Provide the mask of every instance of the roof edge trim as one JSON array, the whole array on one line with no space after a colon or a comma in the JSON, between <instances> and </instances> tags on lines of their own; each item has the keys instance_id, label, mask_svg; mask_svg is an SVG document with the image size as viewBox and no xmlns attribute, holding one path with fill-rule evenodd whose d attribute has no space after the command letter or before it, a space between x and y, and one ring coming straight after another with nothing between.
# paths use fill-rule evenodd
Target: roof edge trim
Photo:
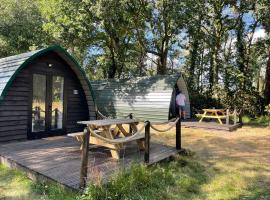
<instances>
[{"instance_id":1,"label":"roof edge trim","mask_svg":"<svg viewBox=\"0 0 270 200\"><path fill-rule=\"evenodd\" d=\"M4 99L4 98L7 94L8 90L11 86L16 77L21 71L23 69L35 59L42 55L43 54L52 51L62 53L75 64L75 67L79 70L86 82L88 86L92 96L93 101L95 106L95 98L93 90L89 80L87 77L85 72L75 58L65 50L65 49L58 45L54 45L49 47L48 47L41 50L36 53L35 53L25 60L23 64L20 65L20 66L10 78L6 84L0 96L0 101ZM62 56L60 55L59 55L60 57Z\"/></svg>"}]
</instances>

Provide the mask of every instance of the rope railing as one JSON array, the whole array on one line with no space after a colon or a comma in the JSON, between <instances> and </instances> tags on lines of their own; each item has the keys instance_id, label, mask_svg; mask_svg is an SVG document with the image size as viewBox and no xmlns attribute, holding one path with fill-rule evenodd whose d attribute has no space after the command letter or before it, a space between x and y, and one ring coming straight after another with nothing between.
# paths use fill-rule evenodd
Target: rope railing
<instances>
[{"instance_id":1,"label":"rope railing","mask_svg":"<svg viewBox=\"0 0 270 200\"><path fill-rule=\"evenodd\" d=\"M98 110L97 109L97 114L103 119L110 119L110 118L104 115Z\"/></svg>"},{"instance_id":2,"label":"rope railing","mask_svg":"<svg viewBox=\"0 0 270 200\"><path fill-rule=\"evenodd\" d=\"M103 119L113 119L110 117L108 117L103 114L98 110L97 109L97 114ZM122 118L131 118L129 117L133 114L131 113L127 115Z\"/></svg>"},{"instance_id":3,"label":"rope railing","mask_svg":"<svg viewBox=\"0 0 270 200\"><path fill-rule=\"evenodd\" d=\"M165 122L151 122L151 124L156 125L165 125L171 123L169 122L173 122L179 118L173 118Z\"/></svg>"},{"instance_id":4,"label":"rope railing","mask_svg":"<svg viewBox=\"0 0 270 200\"><path fill-rule=\"evenodd\" d=\"M167 122L161 123L157 123L154 125L158 125L171 124L169 123L173 122L168 128L164 129L159 129L156 127L151 123L150 122L150 127L154 130L160 132L166 132L170 130L174 127L175 127L175 126L179 120L181 118L175 118L177 119L173 119L176 121L171 121L171 120Z\"/></svg>"},{"instance_id":5,"label":"rope railing","mask_svg":"<svg viewBox=\"0 0 270 200\"><path fill-rule=\"evenodd\" d=\"M175 131L176 135L175 139L176 141L175 147L177 152L179 153L183 151L181 143L181 121L179 117L178 118L170 120L166 122L160 123L152 123L148 121L145 121L143 126L138 130L130 136L128 136L124 138L120 138L112 139L104 137L97 133L101 133L100 132L99 130L95 130L90 132L90 128L85 128L84 131L82 145L82 157L81 161L80 180L80 188L85 188L86 184L88 167L88 158L89 140L91 136L93 136L108 143L112 144L116 144L127 143L132 141L139 140L144 138L144 150L145 148L144 157L144 161L146 164L150 164L153 162L150 158L150 138L151 140L150 128L160 132L164 132L169 130L173 128L174 126L176 127ZM169 124L172 123L169 128L165 129L162 130L155 127L155 125L160 125ZM131 113L128 117L133 118L132 114ZM135 130L131 128L131 133Z\"/></svg>"}]
</instances>

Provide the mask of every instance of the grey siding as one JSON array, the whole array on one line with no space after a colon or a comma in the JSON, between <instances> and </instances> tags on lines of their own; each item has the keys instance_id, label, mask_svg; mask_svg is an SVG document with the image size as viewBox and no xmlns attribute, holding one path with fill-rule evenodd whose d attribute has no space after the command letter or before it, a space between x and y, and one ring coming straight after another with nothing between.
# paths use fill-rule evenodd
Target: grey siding
<instances>
[{"instance_id":1,"label":"grey siding","mask_svg":"<svg viewBox=\"0 0 270 200\"><path fill-rule=\"evenodd\" d=\"M174 94L174 89L177 82L179 79L179 86L181 90L185 93L188 99L188 94L185 83L182 77L178 74L179 75L175 75L159 76L138 78L131 80L110 80L96 81L90 82L94 90L96 101L97 106L101 113L108 116L113 117L123 117L131 113L142 120L159 121L167 121L170 115L171 117L175 115L175 113L169 113L176 111L170 109L171 102L175 102L172 99L172 94ZM190 116L190 108L188 100L187 111L188 116Z\"/></svg>"}]
</instances>

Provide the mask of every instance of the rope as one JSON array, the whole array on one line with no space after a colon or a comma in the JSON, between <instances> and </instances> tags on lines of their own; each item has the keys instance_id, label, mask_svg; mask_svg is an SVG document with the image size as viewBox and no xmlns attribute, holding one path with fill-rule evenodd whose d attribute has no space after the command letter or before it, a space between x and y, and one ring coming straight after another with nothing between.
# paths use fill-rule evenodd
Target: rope
<instances>
[{"instance_id":1,"label":"rope","mask_svg":"<svg viewBox=\"0 0 270 200\"><path fill-rule=\"evenodd\" d=\"M97 109L97 114L103 119L109 119L109 117L107 117L104 115L98 110Z\"/></svg>"},{"instance_id":2,"label":"rope","mask_svg":"<svg viewBox=\"0 0 270 200\"><path fill-rule=\"evenodd\" d=\"M162 122L152 123L150 124L157 125L162 125L167 124L171 122L173 122L177 119L179 118L174 118L166 122Z\"/></svg>"},{"instance_id":3,"label":"rope","mask_svg":"<svg viewBox=\"0 0 270 200\"><path fill-rule=\"evenodd\" d=\"M161 132L166 132L173 128L179 120L181 118L177 118L171 126L166 129L159 129L155 127L151 124L150 125L151 128L156 131ZM168 125L170 122L169 120ZM160 123L163 124L165 123Z\"/></svg>"},{"instance_id":4,"label":"rope","mask_svg":"<svg viewBox=\"0 0 270 200\"><path fill-rule=\"evenodd\" d=\"M142 125L142 128L135 133L131 136L125 137L127 138L122 138L112 139L106 138L96 133L98 131L95 131L91 132L92 135L108 143L114 144L125 143L133 141L134 138L142 134L142 132L144 129L146 125L146 122L143 127Z\"/></svg>"},{"instance_id":5,"label":"rope","mask_svg":"<svg viewBox=\"0 0 270 200\"><path fill-rule=\"evenodd\" d=\"M107 117L100 112L101 111L97 110L97 114L103 119L112 119L109 117ZM124 118L129 118L130 114L123 117Z\"/></svg>"}]
</instances>

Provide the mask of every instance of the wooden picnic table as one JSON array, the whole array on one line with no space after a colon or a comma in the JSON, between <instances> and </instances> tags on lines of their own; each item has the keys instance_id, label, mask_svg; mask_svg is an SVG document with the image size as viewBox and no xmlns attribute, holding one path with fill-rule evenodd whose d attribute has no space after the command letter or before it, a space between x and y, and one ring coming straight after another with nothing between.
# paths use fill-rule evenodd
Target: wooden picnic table
<instances>
[{"instance_id":1,"label":"wooden picnic table","mask_svg":"<svg viewBox=\"0 0 270 200\"><path fill-rule=\"evenodd\" d=\"M225 119L226 117L226 110L224 109L203 109L204 112L201 116L200 114L201 119L199 120L200 124L202 122L204 118L217 119L220 124L224 124L223 123L221 120L221 119Z\"/></svg>"},{"instance_id":2,"label":"wooden picnic table","mask_svg":"<svg viewBox=\"0 0 270 200\"><path fill-rule=\"evenodd\" d=\"M121 149L123 144L119 143L120 144L110 143L105 141L99 138L94 136L93 133L91 136L91 133L99 131L99 134L103 137L109 139L118 139L121 134L123 138L131 136L138 131L137 125L140 121L136 119L129 119L123 118L125 119L103 119L99 120L81 121L77 123L82 124L83 124L87 126L90 132L91 137L89 143L109 148L113 158L118 159L120 158L119 154L119 150ZM145 138L141 136L133 138L137 141L137 142L140 149L144 149L144 143L142 140ZM131 127L131 131L126 131L124 127L122 125L127 124ZM113 129L112 126L116 126Z\"/></svg>"}]
</instances>

